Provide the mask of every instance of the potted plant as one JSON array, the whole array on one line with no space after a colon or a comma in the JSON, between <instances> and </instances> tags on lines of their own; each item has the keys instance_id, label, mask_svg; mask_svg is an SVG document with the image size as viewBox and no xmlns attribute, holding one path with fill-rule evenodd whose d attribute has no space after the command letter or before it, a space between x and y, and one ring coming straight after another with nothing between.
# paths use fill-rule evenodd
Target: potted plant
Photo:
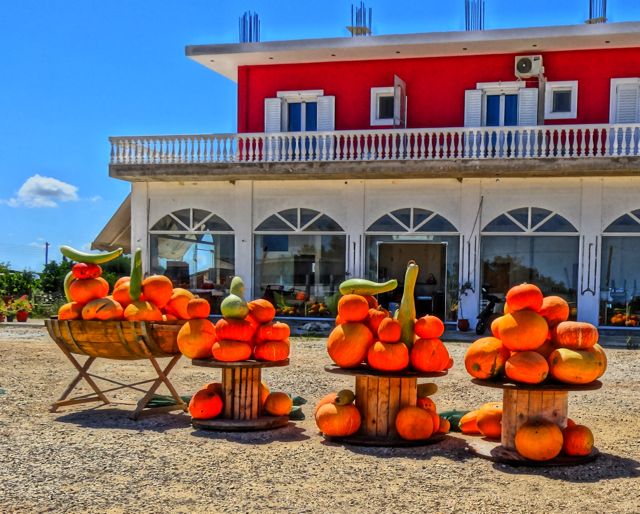
<instances>
[{"instance_id":1,"label":"potted plant","mask_svg":"<svg viewBox=\"0 0 640 514\"><path fill-rule=\"evenodd\" d=\"M458 330L465 332L469 330L470 327L469 320L463 317L461 300L462 296L466 296L468 290L473 290L470 282L465 282L460 288L457 302L458 312L457 326Z\"/></svg>"},{"instance_id":2,"label":"potted plant","mask_svg":"<svg viewBox=\"0 0 640 514\"><path fill-rule=\"evenodd\" d=\"M15 312L16 320L19 322L26 322L33 308L31 304L28 299L27 295L24 295L19 298L12 301L11 306Z\"/></svg>"},{"instance_id":3,"label":"potted plant","mask_svg":"<svg viewBox=\"0 0 640 514\"><path fill-rule=\"evenodd\" d=\"M6 318L7 308L6 301L5 303L4 299L0 298L0 322L4 322Z\"/></svg>"}]
</instances>

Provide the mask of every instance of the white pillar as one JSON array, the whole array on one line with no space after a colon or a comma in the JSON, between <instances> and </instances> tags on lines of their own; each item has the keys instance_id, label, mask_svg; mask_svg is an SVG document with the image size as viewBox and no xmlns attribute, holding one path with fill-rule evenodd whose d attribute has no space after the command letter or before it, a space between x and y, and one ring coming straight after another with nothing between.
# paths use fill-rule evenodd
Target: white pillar
<instances>
[{"instance_id":1,"label":"white pillar","mask_svg":"<svg viewBox=\"0 0 640 514\"><path fill-rule=\"evenodd\" d=\"M600 277L601 245L602 203L602 181L598 179L582 179L581 198L581 208L580 235L577 290L577 319L597 325L599 317Z\"/></svg>"},{"instance_id":2,"label":"white pillar","mask_svg":"<svg viewBox=\"0 0 640 514\"><path fill-rule=\"evenodd\" d=\"M135 182L131 184L131 248L132 254L139 247L142 251L142 260L143 272L148 272L150 264L150 257L148 245L149 238L148 235L149 228L148 224L149 216L150 199L149 194L149 182Z\"/></svg>"},{"instance_id":3,"label":"white pillar","mask_svg":"<svg viewBox=\"0 0 640 514\"><path fill-rule=\"evenodd\" d=\"M245 284L245 292L247 299L253 298L253 187L253 181L243 180L235 182L233 194L234 198L232 219L234 220L233 226L235 239L235 275L242 277Z\"/></svg>"},{"instance_id":4,"label":"white pillar","mask_svg":"<svg viewBox=\"0 0 640 514\"><path fill-rule=\"evenodd\" d=\"M346 233L347 248L346 251L346 268L347 278L364 277L366 269L364 250L364 233L365 185L364 181L350 180L345 186L347 202L346 211L347 212L344 229Z\"/></svg>"},{"instance_id":5,"label":"white pillar","mask_svg":"<svg viewBox=\"0 0 640 514\"><path fill-rule=\"evenodd\" d=\"M462 311L462 317L469 320L471 328L475 328L479 307L481 287L480 280L480 234L482 219L482 213L478 214L481 200L481 182L477 180L465 180L461 183L460 206L460 254L459 283L461 287L468 282L471 287L460 297L459 318Z\"/></svg>"}]
</instances>

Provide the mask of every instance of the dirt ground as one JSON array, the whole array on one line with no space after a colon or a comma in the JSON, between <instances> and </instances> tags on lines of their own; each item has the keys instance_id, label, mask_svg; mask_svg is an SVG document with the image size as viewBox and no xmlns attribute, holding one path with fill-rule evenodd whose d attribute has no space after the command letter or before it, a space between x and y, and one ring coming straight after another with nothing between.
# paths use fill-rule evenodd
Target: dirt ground
<instances>
[{"instance_id":1,"label":"dirt ground","mask_svg":"<svg viewBox=\"0 0 640 514\"><path fill-rule=\"evenodd\" d=\"M605 386L596 392L570 393L570 417L591 427L602 455L595 463L569 468L514 468L477 458L467 450L464 441L454 435L436 445L407 449L347 447L325 442L316 429L311 414L313 404L328 391L354 386L351 377L328 374L321 369L328 361L322 339L293 339L291 367L266 370L265 377L272 390L283 390L308 399L304 409L308 418L277 431L239 434L203 432L192 429L187 414L167 414L130 421L126 406L93 408L79 405L54 414L47 410L75 374L69 362L42 330L0 329L0 512L179 512L311 512L334 513L420 512L515 513L525 512L640 513L640 452L639 351L609 350L609 369L603 378ZM440 389L434 398L440 410L473 408L486 401L500 401L500 391L472 385L461 362L467 344L448 343L456 363L449 375L437 381ZM219 371L193 367L183 358L170 377L181 394L190 394L202 385L219 378ZM96 361L94 372L124 381L138 379L150 370L148 362ZM118 399L132 401L136 396L122 395Z\"/></svg>"}]
</instances>

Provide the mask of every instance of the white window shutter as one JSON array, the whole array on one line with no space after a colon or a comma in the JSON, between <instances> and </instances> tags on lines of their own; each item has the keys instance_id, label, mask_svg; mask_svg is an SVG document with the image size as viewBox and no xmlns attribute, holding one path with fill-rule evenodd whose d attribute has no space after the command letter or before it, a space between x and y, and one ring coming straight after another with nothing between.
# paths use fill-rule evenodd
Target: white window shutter
<instances>
[{"instance_id":1,"label":"white window shutter","mask_svg":"<svg viewBox=\"0 0 640 514\"><path fill-rule=\"evenodd\" d=\"M282 130L281 122L282 116L282 102L280 98L265 98L264 109L264 130L266 133L275 132L281 132Z\"/></svg>"},{"instance_id":2,"label":"white window shutter","mask_svg":"<svg viewBox=\"0 0 640 514\"><path fill-rule=\"evenodd\" d=\"M521 88L518 93L518 125L523 126L533 126L538 125L538 88Z\"/></svg>"},{"instance_id":3,"label":"white window shutter","mask_svg":"<svg viewBox=\"0 0 640 514\"><path fill-rule=\"evenodd\" d=\"M473 90L466 90L465 93L464 118L464 127L480 127L482 124L482 111L483 91L478 89Z\"/></svg>"},{"instance_id":4,"label":"white window shutter","mask_svg":"<svg viewBox=\"0 0 640 514\"><path fill-rule=\"evenodd\" d=\"M638 123L639 119L638 109L639 111L640 88L638 84L621 84L617 86L616 110L615 123L619 123L623 124L630 123Z\"/></svg>"},{"instance_id":5,"label":"white window shutter","mask_svg":"<svg viewBox=\"0 0 640 514\"><path fill-rule=\"evenodd\" d=\"M406 128L406 121L405 117L406 111L406 83L396 75L394 75L394 127L401 128Z\"/></svg>"},{"instance_id":6,"label":"white window shutter","mask_svg":"<svg viewBox=\"0 0 640 514\"><path fill-rule=\"evenodd\" d=\"M335 130L335 96L321 96L317 98L317 131L331 131Z\"/></svg>"}]
</instances>

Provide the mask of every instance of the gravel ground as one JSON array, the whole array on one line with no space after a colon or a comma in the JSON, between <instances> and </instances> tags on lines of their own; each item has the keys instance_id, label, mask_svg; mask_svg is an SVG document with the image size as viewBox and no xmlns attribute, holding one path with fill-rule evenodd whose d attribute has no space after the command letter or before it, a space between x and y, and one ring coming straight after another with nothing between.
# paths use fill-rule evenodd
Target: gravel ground
<instances>
[{"instance_id":1,"label":"gravel ground","mask_svg":"<svg viewBox=\"0 0 640 514\"><path fill-rule=\"evenodd\" d=\"M440 444L412 449L380 449L349 447L326 443L317 432L311 415L312 405L327 392L354 385L351 378L322 372L327 359L322 339L293 339L291 367L266 370L265 377L272 390L284 390L307 398L307 419L272 432L233 434L194 431L184 414L165 414L133 422L126 415L131 406L73 407L52 415L47 405L61 393L74 374L71 366L42 329L4 330L0 329L0 512L277 512L469 512L473 513L522 512L639 513L640 505L638 491L640 471L640 445L637 428L640 417L637 380L640 352L609 349L609 368L601 391L570 394L570 417L591 427L602 455L595 463L571 468L513 468L484 460L469 454L462 439L452 435ZM500 399L500 391L472 385L461 364L466 344L447 344L457 364L448 376L437 381L441 389L434 398L440 410L469 408ZM170 377L181 394L188 394L219 376L219 371L193 367L182 359ZM149 364L138 362L97 361L93 371L124 381L144 376ZM136 397L124 394L116 399L131 401Z\"/></svg>"}]
</instances>

